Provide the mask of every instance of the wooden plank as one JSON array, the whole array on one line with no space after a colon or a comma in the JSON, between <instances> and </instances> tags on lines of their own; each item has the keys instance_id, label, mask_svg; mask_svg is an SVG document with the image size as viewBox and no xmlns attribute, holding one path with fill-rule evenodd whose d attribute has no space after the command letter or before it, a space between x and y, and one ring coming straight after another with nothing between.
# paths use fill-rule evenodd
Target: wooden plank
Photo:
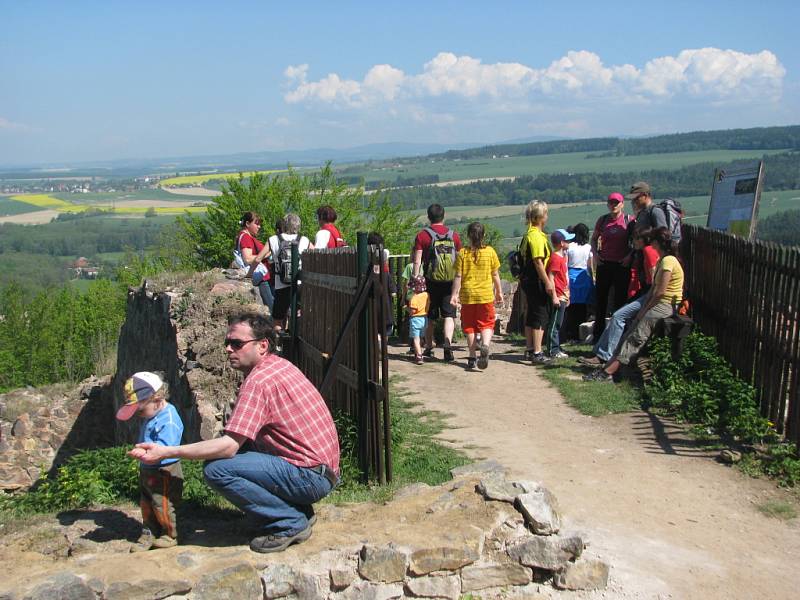
<instances>
[{"instance_id":1,"label":"wooden plank","mask_svg":"<svg viewBox=\"0 0 800 600\"><path fill-rule=\"evenodd\" d=\"M357 279L351 276L312 272L308 272L304 271L302 280L304 286L309 285L316 287L324 288L348 293L352 293L356 291L358 287Z\"/></svg>"}]
</instances>

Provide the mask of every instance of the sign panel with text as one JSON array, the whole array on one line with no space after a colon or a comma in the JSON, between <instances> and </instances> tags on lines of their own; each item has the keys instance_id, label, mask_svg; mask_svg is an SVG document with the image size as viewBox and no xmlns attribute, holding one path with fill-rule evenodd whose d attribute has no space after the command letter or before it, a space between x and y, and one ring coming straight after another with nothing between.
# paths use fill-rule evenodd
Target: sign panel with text
<instances>
[{"instance_id":1,"label":"sign panel with text","mask_svg":"<svg viewBox=\"0 0 800 600\"><path fill-rule=\"evenodd\" d=\"M708 228L720 230L750 239L754 237L757 220L757 214L763 179L763 161L759 161L753 168L740 169L736 171L716 170L713 183L707 224Z\"/></svg>"}]
</instances>

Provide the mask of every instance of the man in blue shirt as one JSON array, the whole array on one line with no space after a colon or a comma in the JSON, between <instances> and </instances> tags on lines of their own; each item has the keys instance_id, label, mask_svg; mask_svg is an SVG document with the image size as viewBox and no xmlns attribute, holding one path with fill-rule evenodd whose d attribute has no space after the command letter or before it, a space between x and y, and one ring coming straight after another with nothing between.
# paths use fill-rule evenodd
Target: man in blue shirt
<instances>
[{"instance_id":1,"label":"man in blue shirt","mask_svg":"<svg viewBox=\"0 0 800 600\"><path fill-rule=\"evenodd\" d=\"M180 462L178 458L166 458L155 464L140 463L140 504L144 526L152 535L145 533L134 550L148 550L152 548L165 548L177 545L175 507L182 498L183 478ZM125 421L137 414L142 420L138 439L139 443L150 442L165 446L180 446L183 429L183 424L174 406L166 401L166 387L161 377L153 372L137 372L124 383L126 402L117 412L116 418Z\"/></svg>"}]
</instances>

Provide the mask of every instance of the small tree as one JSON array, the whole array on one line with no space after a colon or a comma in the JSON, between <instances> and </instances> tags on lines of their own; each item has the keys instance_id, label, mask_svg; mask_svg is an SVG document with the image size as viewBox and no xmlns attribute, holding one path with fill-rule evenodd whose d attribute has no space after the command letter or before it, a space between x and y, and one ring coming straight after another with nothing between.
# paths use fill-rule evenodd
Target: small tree
<instances>
[{"instance_id":1,"label":"small tree","mask_svg":"<svg viewBox=\"0 0 800 600\"><path fill-rule=\"evenodd\" d=\"M229 178L222 188L222 194L214 199L205 215L188 215L178 219L178 247L195 249L182 259L185 265L200 269L228 265L231 261L235 237L240 228L240 220L243 213L251 211L260 215L264 225L264 238L273 231L274 222L288 212L294 212L301 217L301 233L312 238L317 230L316 210L320 205L330 205L336 210L338 217L336 224L347 241L355 244L355 233L360 230L376 231L383 235L387 247L399 249L409 245L414 229L414 217L392 205L387 195L382 192L366 196L362 187L351 188L337 181L329 162L317 172L300 174L290 167L288 173L269 175L256 173L247 178L240 174L238 178Z\"/></svg>"}]
</instances>

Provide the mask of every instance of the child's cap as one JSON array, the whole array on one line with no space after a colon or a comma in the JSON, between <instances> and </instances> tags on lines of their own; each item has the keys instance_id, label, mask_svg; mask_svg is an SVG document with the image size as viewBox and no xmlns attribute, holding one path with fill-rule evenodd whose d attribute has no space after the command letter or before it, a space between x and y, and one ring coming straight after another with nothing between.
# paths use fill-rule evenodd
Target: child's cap
<instances>
[{"instance_id":1,"label":"child's cap","mask_svg":"<svg viewBox=\"0 0 800 600\"><path fill-rule=\"evenodd\" d=\"M128 378L124 384L123 389L126 401L124 405L120 407L116 414L117 419L123 421L129 420L136 412L138 408L138 403L147 400L153 395L163 386L163 382L159 376L151 372L138 372Z\"/></svg>"},{"instance_id":2,"label":"child's cap","mask_svg":"<svg viewBox=\"0 0 800 600\"><path fill-rule=\"evenodd\" d=\"M417 276L412 279L410 283L412 290L417 293L426 292L426 283L425 278L421 276Z\"/></svg>"},{"instance_id":3,"label":"child's cap","mask_svg":"<svg viewBox=\"0 0 800 600\"><path fill-rule=\"evenodd\" d=\"M551 240L553 244L559 244L563 241L569 241L575 238L575 233L570 233L564 229L558 229L551 234Z\"/></svg>"}]
</instances>

